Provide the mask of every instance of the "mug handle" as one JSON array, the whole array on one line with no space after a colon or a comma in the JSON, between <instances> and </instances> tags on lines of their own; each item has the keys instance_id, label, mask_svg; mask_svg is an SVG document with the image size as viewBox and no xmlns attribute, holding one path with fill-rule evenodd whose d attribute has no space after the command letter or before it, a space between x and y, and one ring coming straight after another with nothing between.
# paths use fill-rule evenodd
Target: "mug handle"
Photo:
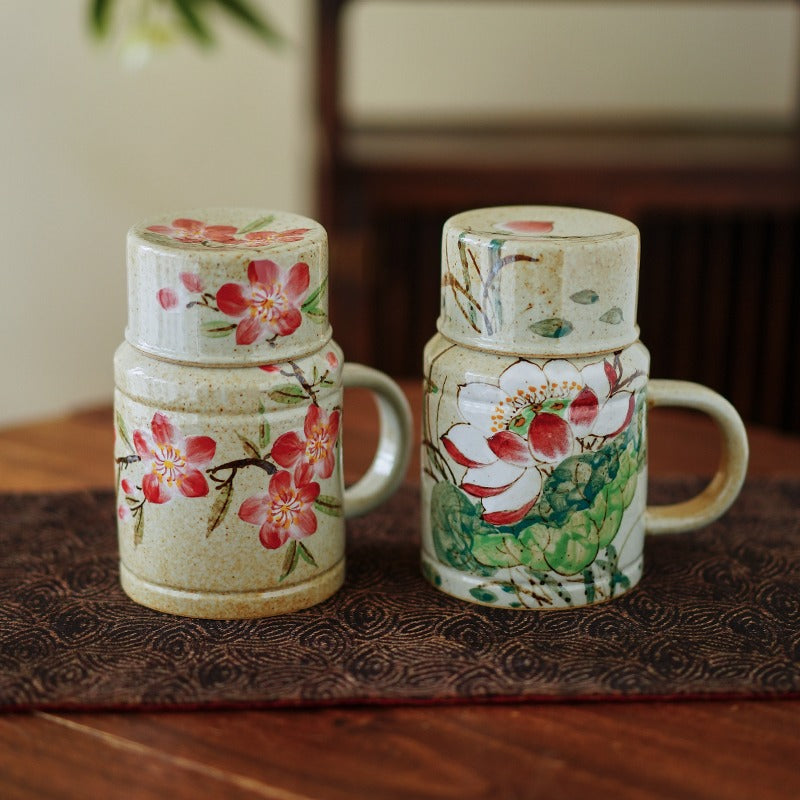
<instances>
[{"instance_id":1,"label":"mug handle","mask_svg":"<svg viewBox=\"0 0 800 800\"><path fill-rule=\"evenodd\" d=\"M356 363L344 363L342 376L343 386L366 388L374 394L379 412L380 433L375 455L366 473L354 484L344 491L344 517L358 516L370 511L391 496L403 481L409 462L412 446L412 416L408 401L399 386L385 374L372 368Z\"/></svg>"},{"instance_id":2,"label":"mug handle","mask_svg":"<svg viewBox=\"0 0 800 800\"><path fill-rule=\"evenodd\" d=\"M649 381L647 392L648 407L669 406L691 408L707 414L716 423L722 438L722 450L720 462L716 474L701 493L687 501L666 505L646 508L646 532L655 534L683 532L701 527L713 521L727 511L737 497L745 478L749 453L747 436L743 422L733 406L723 397L707 387L692 382L654 379Z\"/></svg>"}]
</instances>

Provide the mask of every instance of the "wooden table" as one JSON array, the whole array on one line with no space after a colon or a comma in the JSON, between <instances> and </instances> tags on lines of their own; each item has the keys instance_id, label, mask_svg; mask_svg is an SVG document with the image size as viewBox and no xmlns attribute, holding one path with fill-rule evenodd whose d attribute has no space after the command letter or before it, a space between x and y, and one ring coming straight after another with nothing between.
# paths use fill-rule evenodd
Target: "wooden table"
<instances>
[{"instance_id":1,"label":"wooden table","mask_svg":"<svg viewBox=\"0 0 800 800\"><path fill-rule=\"evenodd\" d=\"M385 798L420 799L605 797L610 798L800 798L800 701L718 701L708 702L633 702L342 708L322 710L130 713L40 713L0 715L0 798L239 798ZM5 491L66 490L113 485L111 411L103 409L0 431L0 483ZM706 419L661 409L651 416L650 453L651 474L712 473L717 453L713 429ZM751 475L800 475L800 438L751 427ZM367 462L377 418L365 393L355 390L347 395L345 432L346 473L351 480ZM420 387L408 382L405 387L416 413L420 406ZM685 468L681 459L692 447L697 450ZM409 481L416 482L418 462L410 470Z\"/></svg>"}]
</instances>

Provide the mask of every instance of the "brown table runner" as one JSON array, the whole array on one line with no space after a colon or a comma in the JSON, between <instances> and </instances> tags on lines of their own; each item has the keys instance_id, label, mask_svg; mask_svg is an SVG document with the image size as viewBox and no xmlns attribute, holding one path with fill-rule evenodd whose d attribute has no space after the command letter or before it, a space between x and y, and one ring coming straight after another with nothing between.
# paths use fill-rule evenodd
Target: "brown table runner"
<instances>
[{"instance_id":1,"label":"brown table runner","mask_svg":"<svg viewBox=\"0 0 800 800\"><path fill-rule=\"evenodd\" d=\"M727 517L699 532L647 540L645 575L638 589L604 606L555 612L509 611L465 604L434 590L419 577L417 492L406 487L379 511L349 523L347 583L333 599L303 612L264 620L206 621L167 616L132 604L118 586L114 499L109 492L0 496L0 710L291 706L335 704L522 700L800 696L800 481L751 482ZM650 499L659 502L686 497L699 486L694 480L654 484Z\"/></svg>"}]
</instances>

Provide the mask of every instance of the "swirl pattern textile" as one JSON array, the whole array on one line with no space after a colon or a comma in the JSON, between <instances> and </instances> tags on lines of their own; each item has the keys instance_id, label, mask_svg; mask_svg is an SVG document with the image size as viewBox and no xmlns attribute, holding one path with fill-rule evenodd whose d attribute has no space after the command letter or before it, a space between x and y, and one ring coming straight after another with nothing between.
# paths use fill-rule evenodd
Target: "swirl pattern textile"
<instances>
[{"instance_id":1,"label":"swirl pattern textile","mask_svg":"<svg viewBox=\"0 0 800 800\"><path fill-rule=\"evenodd\" d=\"M635 590L603 606L547 612L502 610L462 603L431 588L419 573L418 492L406 487L380 510L348 524L348 576L343 590L325 603L295 614L258 620L213 621L171 617L133 604L119 589L113 495L107 491L0 496L0 710L307 706L336 704L728 697L800 696L800 483L788 479L750 482L727 517L698 532L648 539L644 578ZM699 487L696 480L653 482L650 499L658 503L687 497Z\"/></svg>"}]
</instances>

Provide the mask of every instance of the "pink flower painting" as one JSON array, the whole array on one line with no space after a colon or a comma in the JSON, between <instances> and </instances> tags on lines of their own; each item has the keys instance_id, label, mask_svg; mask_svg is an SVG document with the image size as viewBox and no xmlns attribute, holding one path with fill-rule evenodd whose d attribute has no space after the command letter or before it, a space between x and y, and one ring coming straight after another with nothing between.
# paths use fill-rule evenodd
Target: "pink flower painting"
<instances>
[{"instance_id":1,"label":"pink flower painting","mask_svg":"<svg viewBox=\"0 0 800 800\"><path fill-rule=\"evenodd\" d=\"M216 442L208 436L192 436L184 437L163 412L155 412L151 422L150 431L134 430L133 443L137 453L145 467L146 472L142 480L142 488L146 501L157 504L166 503L178 494L191 498L207 496L209 488L202 470L215 455Z\"/></svg>"},{"instance_id":2,"label":"pink flower painting","mask_svg":"<svg viewBox=\"0 0 800 800\"><path fill-rule=\"evenodd\" d=\"M277 464L287 469L294 467L294 477L298 485L309 482L313 477L327 478L332 475L335 464L335 447L338 436L340 420L340 413L337 409L328 414L315 404L311 404L305 418L303 434L291 431L278 437L272 446L272 457Z\"/></svg>"},{"instance_id":3,"label":"pink flower painting","mask_svg":"<svg viewBox=\"0 0 800 800\"><path fill-rule=\"evenodd\" d=\"M460 485L466 493L481 500L484 520L495 525L513 524L524 518L538 499L545 476L562 460L581 451L579 441L591 436L598 442L616 436L630 424L634 408L634 393L619 387L619 376L607 361L598 361L579 371L567 360L551 360L542 367L521 359L504 370L496 383L472 382L459 387L458 409L466 422L453 425L442 437L443 446L454 461L466 469Z\"/></svg>"},{"instance_id":4,"label":"pink flower painting","mask_svg":"<svg viewBox=\"0 0 800 800\"><path fill-rule=\"evenodd\" d=\"M320 492L320 485L314 482L295 484L289 471L278 471L271 477L267 493L250 497L243 502L237 515L244 521L259 527L259 537L263 546L271 550L279 548L289 540L301 540L315 533L317 529L317 519L313 509L313 505Z\"/></svg>"},{"instance_id":5,"label":"pink flower painting","mask_svg":"<svg viewBox=\"0 0 800 800\"><path fill-rule=\"evenodd\" d=\"M270 260L258 260L249 262L247 273L249 284L226 283L217 291L216 298L219 309L222 313L240 320L236 329L236 343L240 345L254 344L268 338L288 335L294 332L302 323L301 306L308 290L310 278L308 264L299 261L286 271Z\"/></svg>"},{"instance_id":6,"label":"pink flower painting","mask_svg":"<svg viewBox=\"0 0 800 800\"><path fill-rule=\"evenodd\" d=\"M265 246L276 243L288 243L300 241L310 229L308 228L298 228L282 231L263 230L250 232L244 235L247 244L254 247Z\"/></svg>"},{"instance_id":7,"label":"pink flower painting","mask_svg":"<svg viewBox=\"0 0 800 800\"><path fill-rule=\"evenodd\" d=\"M208 242L219 244L237 243L235 236L238 230L235 226L225 225L208 225L201 221L192 219L180 218L172 221L171 225L157 225L149 226L147 230L183 243L202 244Z\"/></svg>"},{"instance_id":8,"label":"pink flower painting","mask_svg":"<svg viewBox=\"0 0 800 800\"><path fill-rule=\"evenodd\" d=\"M528 220L514 220L501 223L497 223L494 227L499 230L511 233L527 235L548 234L552 232L554 227L554 223L550 221Z\"/></svg>"}]
</instances>

